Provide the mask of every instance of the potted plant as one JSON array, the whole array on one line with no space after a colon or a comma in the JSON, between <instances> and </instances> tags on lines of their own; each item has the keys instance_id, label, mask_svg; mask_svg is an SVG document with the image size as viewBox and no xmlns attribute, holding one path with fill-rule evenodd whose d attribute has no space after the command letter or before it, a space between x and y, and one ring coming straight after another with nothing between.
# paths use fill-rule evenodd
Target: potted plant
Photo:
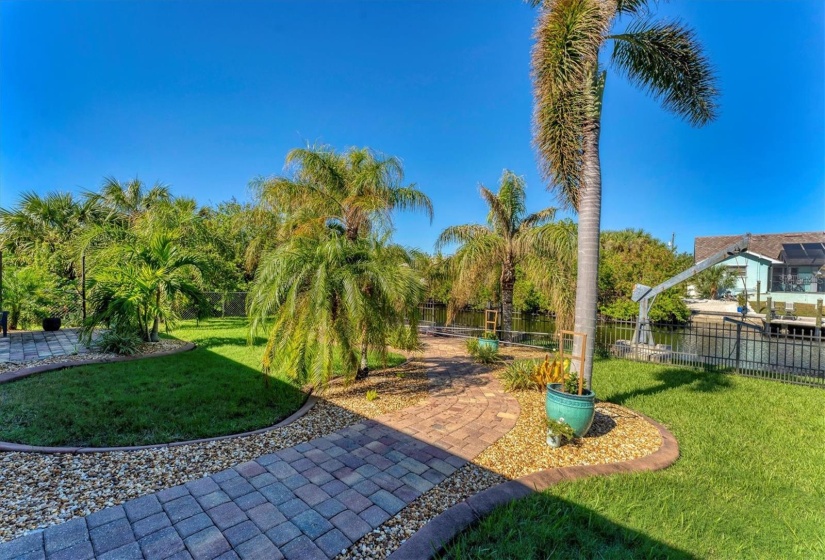
<instances>
[{"instance_id":1,"label":"potted plant","mask_svg":"<svg viewBox=\"0 0 825 560\"><path fill-rule=\"evenodd\" d=\"M498 337L494 331L485 331L478 339L479 346L489 348L497 352L499 348L499 341Z\"/></svg>"},{"instance_id":2,"label":"potted plant","mask_svg":"<svg viewBox=\"0 0 825 560\"><path fill-rule=\"evenodd\" d=\"M547 432L546 441L549 446L553 448L557 448L561 446L565 440L572 440L575 435L573 428L562 418L556 420L547 417L546 422Z\"/></svg>"},{"instance_id":3,"label":"potted plant","mask_svg":"<svg viewBox=\"0 0 825 560\"><path fill-rule=\"evenodd\" d=\"M50 332L59 330L61 327L62 321L61 317L51 314L42 318L42 327L44 331Z\"/></svg>"},{"instance_id":4,"label":"potted plant","mask_svg":"<svg viewBox=\"0 0 825 560\"><path fill-rule=\"evenodd\" d=\"M595 414L595 394L590 390L580 386L578 375L569 372L570 364L569 359L563 362L556 360L561 365L553 368L555 372L561 371L561 379L557 382L547 383L546 404L546 412L548 420L559 420L564 419L572 428L577 438L585 435L592 424Z\"/></svg>"}]
</instances>

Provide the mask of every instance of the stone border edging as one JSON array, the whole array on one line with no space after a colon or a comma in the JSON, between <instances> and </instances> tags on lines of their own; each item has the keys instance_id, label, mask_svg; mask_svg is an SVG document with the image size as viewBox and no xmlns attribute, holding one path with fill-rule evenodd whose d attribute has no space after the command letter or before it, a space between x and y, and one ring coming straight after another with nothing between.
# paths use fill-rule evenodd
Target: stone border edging
<instances>
[{"instance_id":1,"label":"stone border edging","mask_svg":"<svg viewBox=\"0 0 825 560\"><path fill-rule=\"evenodd\" d=\"M178 348L155 353L132 356L113 356L109 358L81 360L59 362L23 368L2 374L0 374L0 384L11 382L36 374L79 366L133 361L167 356L192 350L197 346L191 342L186 342Z\"/></svg>"},{"instance_id":2,"label":"stone border edging","mask_svg":"<svg viewBox=\"0 0 825 560\"><path fill-rule=\"evenodd\" d=\"M643 414L633 411L657 428L663 441L661 447L651 455L617 463L570 466L543 470L498 485L478 493L451 507L431 520L416 532L389 556L387 560L431 560L460 533L492 512L496 507L545 489L561 481L569 481L594 476L661 470L674 464L679 457L679 447L675 436L661 424Z\"/></svg>"}]
</instances>

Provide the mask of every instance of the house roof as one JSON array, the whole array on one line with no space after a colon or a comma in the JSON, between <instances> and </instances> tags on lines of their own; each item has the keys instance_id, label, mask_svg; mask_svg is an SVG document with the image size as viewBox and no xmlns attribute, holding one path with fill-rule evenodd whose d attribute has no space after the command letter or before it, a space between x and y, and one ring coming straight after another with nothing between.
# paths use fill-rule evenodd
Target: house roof
<instances>
[{"instance_id":1,"label":"house roof","mask_svg":"<svg viewBox=\"0 0 825 560\"><path fill-rule=\"evenodd\" d=\"M814 243L825 243L825 231L816 232L787 233L773 234L753 234L747 251L778 260L785 244ZM724 236L708 236L695 238L694 247L694 262L698 262L724 249L729 245L741 239L742 235L728 235Z\"/></svg>"}]
</instances>

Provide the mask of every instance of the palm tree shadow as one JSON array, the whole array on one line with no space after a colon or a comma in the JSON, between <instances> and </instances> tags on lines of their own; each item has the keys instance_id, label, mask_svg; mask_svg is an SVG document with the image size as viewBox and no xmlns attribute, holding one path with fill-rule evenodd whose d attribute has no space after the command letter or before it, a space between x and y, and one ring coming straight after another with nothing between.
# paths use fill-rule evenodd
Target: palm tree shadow
<instances>
[{"instance_id":1,"label":"palm tree shadow","mask_svg":"<svg viewBox=\"0 0 825 560\"><path fill-rule=\"evenodd\" d=\"M732 389L733 383L729 374L712 371L673 367L667 367L655 373L653 377L661 383L657 385L621 393L605 395L605 400L622 405L635 397L655 395L678 388L689 386L690 391L705 393L712 393Z\"/></svg>"}]
</instances>

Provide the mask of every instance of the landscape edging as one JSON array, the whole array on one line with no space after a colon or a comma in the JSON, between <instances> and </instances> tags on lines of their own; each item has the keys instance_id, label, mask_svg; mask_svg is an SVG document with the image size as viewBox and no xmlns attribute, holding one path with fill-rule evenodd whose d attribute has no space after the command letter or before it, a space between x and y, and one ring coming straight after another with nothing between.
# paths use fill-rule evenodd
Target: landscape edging
<instances>
[{"instance_id":1,"label":"landscape edging","mask_svg":"<svg viewBox=\"0 0 825 560\"><path fill-rule=\"evenodd\" d=\"M545 489L561 481L614 474L661 470L674 464L679 457L679 447L675 436L661 424L638 412L639 416L651 423L660 433L662 444L657 451L647 456L617 463L571 466L543 470L500 484L476 494L453 506L431 520L417 531L389 556L387 560L428 560L433 558L460 533L479 521L499 506Z\"/></svg>"}]
</instances>

